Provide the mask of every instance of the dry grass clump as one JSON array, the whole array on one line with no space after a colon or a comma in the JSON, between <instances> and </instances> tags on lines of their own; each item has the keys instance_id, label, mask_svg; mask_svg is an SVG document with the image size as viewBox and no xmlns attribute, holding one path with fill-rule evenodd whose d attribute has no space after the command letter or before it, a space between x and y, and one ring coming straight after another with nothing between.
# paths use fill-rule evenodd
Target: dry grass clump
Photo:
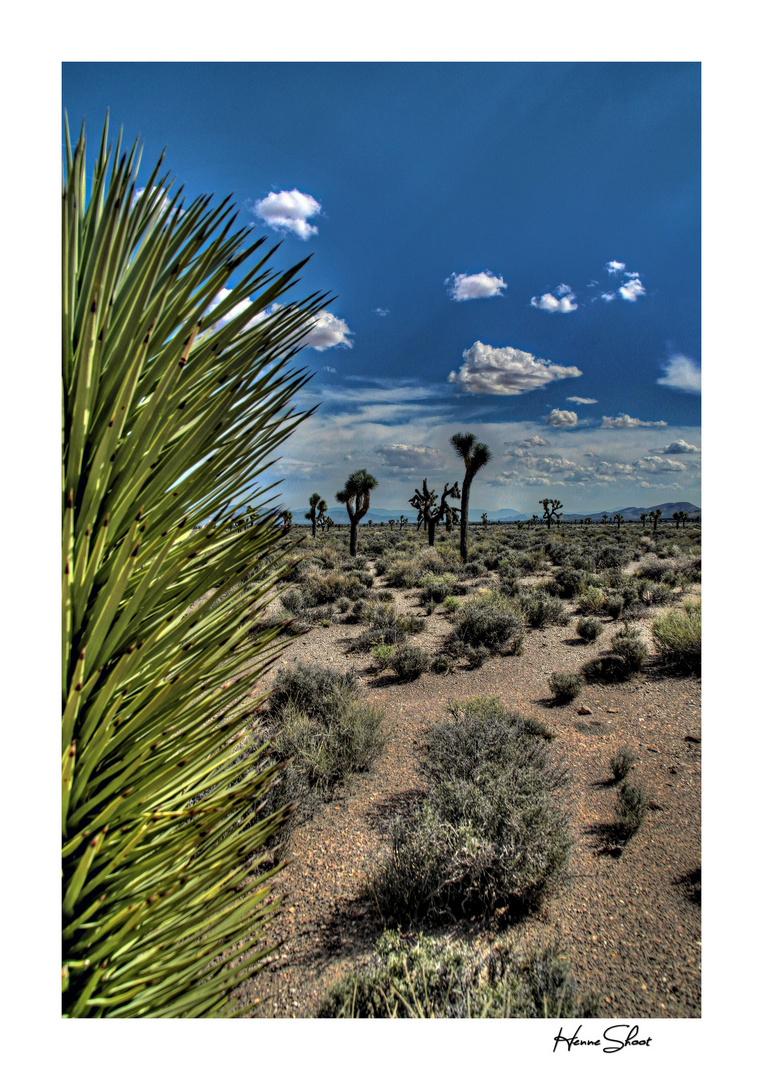
<instances>
[{"instance_id":1,"label":"dry grass clump","mask_svg":"<svg viewBox=\"0 0 763 1080\"><path fill-rule=\"evenodd\" d=\"M701 671L701 648L702 644L701 621L701 605L685 605L682 610L670 609L653 621L651 628L656 647L666 665L675 670L699 675Z\"/></svg>"}]
</instances>

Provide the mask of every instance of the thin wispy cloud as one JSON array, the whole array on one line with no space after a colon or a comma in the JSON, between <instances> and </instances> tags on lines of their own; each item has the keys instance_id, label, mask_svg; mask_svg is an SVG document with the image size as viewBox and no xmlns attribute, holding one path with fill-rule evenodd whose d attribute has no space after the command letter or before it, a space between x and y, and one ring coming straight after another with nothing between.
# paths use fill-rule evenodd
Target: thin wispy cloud
<instances>
[{"instance_id":1,"label":"thin wispy cloud","mask_svg":"<svg viewBox=\"0 0 763 1080\"><path fill-rule=\"evenodd\" d=\"M522 451L532 449L536 447L543 447L551 445L548 440L539 435L535 434L522 440L518 440L511 442L506 442L505 445L510 446Z\"/></svg>"},{"instance_id":2,"label":"thin wispy cloud","mask_svg":"<svg viewBox=\"0 0 763 1080\"><path fill-rule=\"evenodd\" d=\"M380 317L385 317L390 313L389 309L375 308L373 313Z\"/></svg>"},{"instance_id":3,"label":"thin wispy cloud","mask_svg":"<svg viewBox=\"0 0 763 1080\"><path fill-rule=\"evenodd\" d=\"M309 219L321 213L321 204L313 197L296 189L289 191L272 192L262 199L256 201L253 206L253 211L257 217L271 227L279 231L292 233L300 239L305 240L319 232L317 226L310 224Z\"/></svg>"},{"instance_id":4,"label":"thin wispy cloud","mask_svg":"<svg viewBox=\"0 0 763 1080\"><path fill-rule=\"evenodd\" d=\"M447 380L457 385L461 390L472 394L517 395L541 388L556 380L582 376L582 371L576 367L558 365L544 359L537 359L530 353L511 347L493 347L477 341L463 353L464 362L458 371L452 371Z\"/></svg>"},{"instance_id":5,"label":"thin wispy cloud","mask_svg":"<svg viewBox=\"0 0 763 1080\"><path fill-rule=\"evenodd\" d=\"M501 291L506 288L506 284L501 277L487 270L479 273L470 275L453 273L443 282L448 288L448 296L455 301L462 301L499 296L503 295Z\"/></svg>"},{"instance_id":6,"label":"thin wispy cloud","mask_svg":"<svg viewBox=\"0 0 763 1080\"><path fill-rule=\"evenodd\" d=\"M657 384L680 391L699 394L701 390L701 370L697 362L690 358L680 354L673 354L663 366L665 374L657 380Z\"/></svg>"},{"instance_id":7,"label":"thin wispy cloud","mask_svg":"<svg viewBox=\"0 0 763 1080\"><path fill-rule=\"evenodd\" d=\"M578 416L576 412L568 410L553 409L547 418L545 422L547 426L558 427L573 427L577 425L578 421Z\"/></svg>"},{"instance_id":8,"label":"thin wispy cloud","mask_svg":"<svg viewBox=\"0 0 763 1080\"><path fill-rule=\"evenodd\" d=\"M570 313L577 310L576 296L571 287L563 283L556 288L555 295L546 293L539 297L534 295L531 300L532 306L550 313Z\"/></svg>"},{"instance_id":9,"label":"thin wispy cloud","mask_svg":"<svg viewBox=\"0 0 763 1080\"><path fill-rule=\"evenodd\" d=\"M310 347L320 352L338 346L346 348L353 348L353 343L349 337L352 333L344 320L335 316L327 310L323 310L311 318L310 330L302 340L302 344L306 347Z\"/></svg>"},{"instance_id":10,"label":"thin wispy cloud","mask_svg":"<svg viewBox=\"0 0 763 1080\"><path fill-rule=\"evenodd\" d=\"M566 400L575 404L582 405L590 405L598 403L598 399L580 397L578 396L568 396Z\"/></svg>"},{"instance_id":11,"label":"thin wispy cloud","mask_svg":"<svg viewBox=\"0 0 763 1080\"><path fill-rule=\"evenodd\" d=\"M666 457L659 455L646 456L637 460L634 464L637 468L650 473L681 472L685 471L686 467L683 463L674 461Z\"/></svg>"},{"instance_id":12,"label":"thin wispy cloud","mask_svg":"<svg viewBox=\"0 0 763 1080\"><path fill-rule=\"evenodd\" d=\"M646 421L630 416L626 413L621 413L616 417L603 416L602 419L601 427L605 429L627 429L651 427L667 427L667 422L663 420L653 421Z\"/></svg>"}]
</instances>

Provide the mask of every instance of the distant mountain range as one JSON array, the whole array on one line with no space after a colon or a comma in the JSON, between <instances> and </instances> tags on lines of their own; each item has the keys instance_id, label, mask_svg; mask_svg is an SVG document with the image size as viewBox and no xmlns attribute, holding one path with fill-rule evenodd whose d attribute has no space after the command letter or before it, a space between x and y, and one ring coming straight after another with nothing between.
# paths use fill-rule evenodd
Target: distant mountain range
<instances>
[{"instance_id":1,"label":"distant mountain range","mask_svg":"<svg viewBox=\"0 0 763 1080\"><path fill-rule=\"evenodd\" d=\"M640 521L640 513L647 513L651 510L662 509L662 521L672 520L672 513L683 510L691 517L701 515L701 509L692 503L686 502L670 502L647 507L633 506L594 511L563 513L562 520L568 522L590 518L595 521L600 520L603 513L610 517L620 512L625 521ZM488 522L509 522L530 520L532 515L509 508L487 511L480 508L470 507L470 522L479 524L483 512L487 513ZM366 515L361 521L361 526L371 521L377 524L382 522L386 524L391 519L398 521L401 515L408 518L409 524L416 524L417 512L411 507L404 509L392 509L371 507ZM346 507L341 505L328 508L328 514L337 525L348 524L349 520ZM309 524L304 516L310 508L304 507L292 510L294 525ZM539 504L539 518L541 509Z\"/></svg>"}]
</instances>

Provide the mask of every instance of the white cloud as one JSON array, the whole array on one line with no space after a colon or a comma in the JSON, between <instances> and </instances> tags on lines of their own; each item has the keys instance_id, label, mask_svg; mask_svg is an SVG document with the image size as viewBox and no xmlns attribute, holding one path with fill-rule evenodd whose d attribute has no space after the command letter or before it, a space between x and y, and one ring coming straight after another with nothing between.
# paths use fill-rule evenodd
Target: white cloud
<instances>
[{"instance_id":1,"label":"white cloud","mask_svg":"<svg viewBox=\"0 0 763 1080\"><path fill-rule=\"evenodd\" d=\"M535 296L531 299L532 306L550 313L569 313L577 309L578 305L574 302L576 298L571 287L563 283L556 288L556 297L550 293L546 293L539 297Z\"/></svg>"},{"instance_id":2,"label":"white cloud","mask_svg":"<svg viewBox=\"0 0 763 1080\"><path fill-rule=\"evenodd\" d=\"M248 298L241 301L214 323L214 330L229 323L252 306L252 301ZM279 310L283 305L274 303L267 308L258 312L246 324L244 329L248 330ZM212 314L230 294L233 290L223 287L214 298L206 310L205 315Z\"/></svg>"},{"instance_id":3,"label":"white cloud","mask_svg":"<svg viewBox=\"0 0 763 1080\"><path fill-rule=\"evenodd\" d=\"M306 240L311 236L317 234L318 230L316 226L309 224L308 219L320 213L322 205L310 195L294 189L290 191L272 192L254 203L254 214L272 227L283 232L292 232L302 240Z\"/></svg>"},{"instance_id":4,"label":"white cloud","mask_svg":"<svg viewBox=\"0 0 763 1080\"><path fill-rule=\"evenodd\" d=\"M630 416L626 413L620 413L616 418L603 416L601 427L606 429L656 427L666 427L668 422L662 421L644 421Z\"/></svg>"},{"instance_id":5,"label":"white cloud","mask_svg":"<svg viewBox=\"0 0 763 1080\"><path fill-rule=\"evenodd\" d=\"M629 280L623 285L618 290L623 299L634 303L640 295L645 295L646 291L638 275L636 274L627 274Z\"/></svg>"},{"instance_id":6,"label":"white cloud","mask_svg":"<svg viewBox=\"0 0 763 1080\"><path fill-rule=\"evenodd\" d=\"M496 276L489 271L483 272L471 275L452 273L443 283L449 286L448 294L451 299L457 301L463 301L481 298L487 298L501 295L501 290L506 288L506 284L500 276Z\"/></svg>"},{"instance_id":7,"label":"white cloud","mask_svg":"<svg viewBox=\"0 0 763 1080\"><path fill-rule=\"evenodd\" d=\"M569 396L565 399L568 401L580 405L590 405L598 403L597 399L587 398L576 396Z\"/></svg>"},{"instance_id":8,"label":"white cloud","mask_svg":"<svg viewBox=\"0 0 763 1080\"><path fill-rule=\"evenodd\" d=\"M548 440L539 435L535 434L522 440L519 440L512 443L506 442L505 445L515 447L521 451L540 446L549 446L550 444Z\"/></svg>"},{"instance_id":9,"label":"white cloud","mask_svg":"<svg viewBox=\"0 0 763 1080\"><path fill-rule=\"evenodd\" d=\"M311 328L301 342L304 346L313 348L320 352L336 346L352 348L354 343L347 337L352 333L345 321L335 316L326 310L322 310L311 319Z\"/></svg>"},{"instance_id":10,"label":"white cloud","mask_svg":"<svg viewBox=\"0 0 763 1080\"><path fill-rule=\"evenodd\" d=\"M441 452L437 448L404 444L392 444L377 447L376 451L382 458L385 465L392 468L415 472L425 470L431 466L436 468L440 464L442 457Z\"/></svg>"},{"instance_id":11,"label":"white cloud","mask_svg":"<svg viewBox=\"0 0 763 1080\"><path fill-rule=\"evenodd\" d=\"M574 411L566 410L553 409L546 420L546 425L557 427L574 427L578 422L578 416Z\"/></svg>"},{"instance_id":12,"label":"white cloud","mask_svg":"<svg viewBox=\"0 0 763 1080\"><path fill-rule=\"evenodd\" d=\"M337 369L333 367L329 366L323 366L320 370L330 373L336 373Z\"/></svg>"},{"instance_id":13,"label":"white cloud","mask_svg":"<svg viewBox=\"0 0 763 1080\"><path fill-rule=\"evenodd\" d=\"M588 284L587 288L594 288L598 286L600 282L596 279L592 279Z\"/></svg>"},{"instance_id":14,"label":"white cloud","mask_svg":"<svg viewBox=\"0 0 763 1080\"><path fill-rule=\"evenodd\" d=\"M377 316L384 317L390 314L389 309L377 308L373 311Z\"/></svg>"},{"instance_id":15,"label":"white cloud","mask_svg":"<svg viewBox=\"0 0 763 1080\"><path fill-rule=\"evenodd\" d=\"M609 274L616 275L621 273L626 269L626 264L615 260L610 260L605 266L605 268Z\"/></svg>"},{"instance_id":16,"label":"white cloud","mask_svg":"<svg viewBox=\"0 0 763 1080\"><path fill-rule=\"evenodd\" d=\"M509 346L501 348L485 345L477 340L471 348L463 352L464 362L458 372L452 371L447 381L455 383L464 391L477 394L516 395L534 390L560 379L580 376L584 374L577 367L556 365L547 360L537 359L531 354Z\"/></svg>"},{"instance_id":17,"label":"white cloud","mask_svg":"<svg viewBox=\"0 0 763 1080\"><path fill-rule=\"evenodd\" d=\"M612 302L617 298L615 293L606 292L601 294L601 299L608 303Z\"/></svg>"},{"instance_id":18,"label":"white cloud","mask_svg":"<svg viewBox=\"0 0 763 1080\"><path fill-rule=\"evenodd\" d=\"M689 393L701 393L701 370L696 361L680 354L673 354L663 366L665 373L663 377L657 379L657 384Z\"/></svg>"},{"instance_id":19,"label":"white cloud","mask_svg":"<svg viewBox=\"0 0 763 1080\"><path fill-rule=\"evenodd\" d=\"M645 472L652 473L675 472L682 472L686 470L686 466L684 464L659 455L654 456L648 456L638 459L634 462L634 466Z\"/></svg>"},{"instance_id":20,"label":"white cloud","mask_svg":"<svg viewBox=\"0 0 763 1080\"><path fill-rule=\"evenodd\" d=\"M653 452L657 454L697 454L701 452L700 448L687 442L683 439L679 439L662 448L656 448Z\"/></svg>"}]
</instances>

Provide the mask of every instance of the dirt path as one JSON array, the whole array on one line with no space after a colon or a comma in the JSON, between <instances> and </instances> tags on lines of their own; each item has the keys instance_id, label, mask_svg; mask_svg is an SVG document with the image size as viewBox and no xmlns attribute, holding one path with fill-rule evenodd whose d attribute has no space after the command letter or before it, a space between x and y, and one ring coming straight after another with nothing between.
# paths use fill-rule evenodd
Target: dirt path
<instances>
[{"instance_id":1,"label":"dirt path","mask_svg":"<svg viewBox=\"0 0 763 1080\"><path fill-rule=\"evenodd\" d=\"M654 660L629 684L588 686L570 706L551 707L547 679L552 671L577 671L584 660L603 650L616 625L606 621L606 633L593 645L581 645L571 625L527 632L523 655L489 659L480 669L425 675L410 684L372 673L365 653L347 653L347 644L363 628L342 623L313 629L288 647L277 666L302 661L358 671L366 696L384 709L389 743L369 773L356 776L351 787L294 832L288 854L292 862L276 879L275 891L284 895L283 913L272 926L270 941L283 940L268 967L238 993L252 1016L313 1017L329 983L369 952L383 927L371 905L362 899L364 883L387 851L387 829L396 805L413 789L423 787L418 765L418 744L428 726L445 718L448 700L495 694L509 707L537 715L557 734L552 751L568 763L571 779L565 790L575 840L564 883L539 911L515 927L478 926L453 928L486 944L499 938L537 943L560 937L580 987L600 993L606 1015L614 1017L687 1017L700 1015L700 682L694 678L665 678ZM614 820L615 792L608 763L613 751L627 744L636 752L633 775L651 799L647 820L618 857L603 852L602 827ZM435 652L451 626L438 612L426 619L427 629L413 640ZM399 607L421 614L417 591L394 590Z\"/></svg>"}]
</instances>

